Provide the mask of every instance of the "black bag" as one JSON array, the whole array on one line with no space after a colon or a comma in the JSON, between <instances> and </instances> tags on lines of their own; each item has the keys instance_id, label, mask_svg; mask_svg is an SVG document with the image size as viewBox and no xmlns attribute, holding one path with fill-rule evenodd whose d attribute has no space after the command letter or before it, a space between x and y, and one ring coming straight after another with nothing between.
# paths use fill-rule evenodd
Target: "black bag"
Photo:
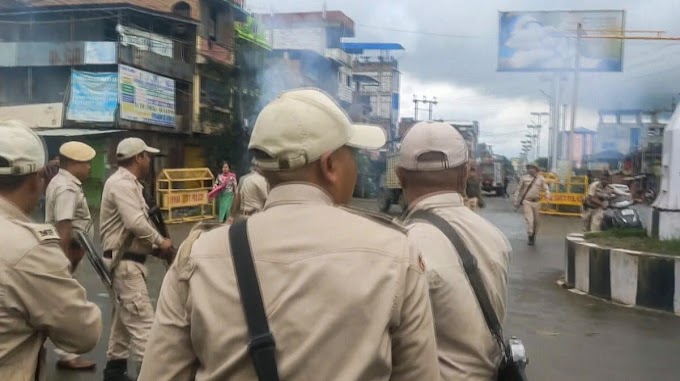
<instances>
[{"instance_id":1,"label":"black bag","mask_svg":"<svg viewBox=\"0 0 680 381\"><path fill-rule=\"evenodd\" d=\"M229 230L229 236L234 268L237 279L243 309L251 339L248 344L248 349L259 380L264 381L278 381L279 379L275 354L275 339L269 328L265 309L263 303L257 275L252 256L247 229L247 221L242 221L231 226Z\"/></svg>"},{"instance_id":2,"label":"black bag","mask_svg":"<svg viewBox=\"0 0 680 381\"><path fill-rule=\"evenodd\" d=\"M524 369L527 363L523 345L514 337L506 342L503 337L502 328L497 316L491 304L486 288L479 272L476 258L472 255L456 230L444 219L430 211L420 210L412 214L409 219L423 219L436 227L447 237L457 250L470 283L482 310L486 323L499 346L502 354L502 359L498 369L497 381L527 381Z\"/></svg>"}]
</instances>

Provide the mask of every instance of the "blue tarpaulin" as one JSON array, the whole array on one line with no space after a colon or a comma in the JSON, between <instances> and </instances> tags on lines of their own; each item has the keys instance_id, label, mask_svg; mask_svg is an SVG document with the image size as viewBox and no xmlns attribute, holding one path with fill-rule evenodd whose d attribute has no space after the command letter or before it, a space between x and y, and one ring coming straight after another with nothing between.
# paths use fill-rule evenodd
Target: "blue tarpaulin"
<instances>
[{"instance_id":1,"label":"blue tarpaulin","mask_svg":"<svg viewBox=\"0 0 680 381\"><path fill-rule=\"evenodd\" d=\"M591 161L603 161L618 160L624 160L626 155L617 151L613 150L607 150L595 154L590 157Z\"/></svg>"}]
</instances>

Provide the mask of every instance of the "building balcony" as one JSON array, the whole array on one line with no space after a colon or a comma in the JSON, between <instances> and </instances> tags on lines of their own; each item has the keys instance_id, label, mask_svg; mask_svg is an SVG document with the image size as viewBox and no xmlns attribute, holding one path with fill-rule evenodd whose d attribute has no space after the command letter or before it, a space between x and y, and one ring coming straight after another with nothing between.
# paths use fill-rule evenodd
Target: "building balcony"
<instances>
[{"instance_id":1,"label":"building balcony","mask_svg":"<svg viewBox=\"0 0 680 381\"><path fill-rule=\"evenodd\" d=\"M119 59L120 63L129 65L170 78L177 79L187 82L193 82L194 66L191 55L180 49L181 54L175 54L175 57L169 57L152 52L148 50L144 50L134 46L120 46L119 51Z\"/></svg>"},{"instance_id":2,"label":"building balcony","mask_svg":"<svg viewBox=\"0 0 680 381\"><path fill-rule=\"evenodd\" d=\"M198 37L199 44L198 47L197 64L205 64L207 60L229 66L235 66L235 56L233 47L229 47L219 44L216 42L202 37Z\"/></svg>"},{"instance_id":3,"label":"building balcony","mask_svg":"<svg viewBox=\"0 0 680 381\"><path fill-rule=\"evenodd\" d=\"M120 63L126 64L167 77L192 83L194 74L193 55L189 49L179 47L170 51L169 56L163 55L131 45L123 46L115 42L103 41L74 41L72 42L0 42L0 67L40 67L63 66L100 65L114 65Z\"/></svg>"},{"instance_id":4,"label":"building balcony","mask_svg":"<svg viewBox=\"0 0 680 381\"><path fill-rule=\"evenodd\" d=\"M117 60L116 50L117 42L101 41L71 41L69 42L0 42L0 67L35 67L58 66L98 65L116 64Z\"/></svg>"},{"instance_id":5,"label":"building balcony","mask_svg":"<svg viewBox=\"0 0 680 381\"><path fill-rule=\"evenodd\" d=\"M341 49L337 49L329 48L325 49L324 56L325 57L338 63L343 65L350 66L352 62L351 56L347 53Z\"/></svg>"}]
</instances>

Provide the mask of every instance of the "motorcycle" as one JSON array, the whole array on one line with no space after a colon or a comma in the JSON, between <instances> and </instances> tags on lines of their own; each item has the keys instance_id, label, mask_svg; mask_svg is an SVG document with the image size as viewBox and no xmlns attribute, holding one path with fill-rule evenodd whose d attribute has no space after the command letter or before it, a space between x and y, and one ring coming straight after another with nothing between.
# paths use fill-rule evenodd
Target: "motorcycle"
<instances>
[{"instance_id":1,"label":"motorcycle","mask_svg":"<svg viewBox=\"0 0 680 381\"><path fill-rule=\"evenodd\" d=\"M609 204L607 209L605 209L602 224L602 230L642 228L642 224L638 212L634 209L630 207L634 202L629 196L623 195L617 195L609 200Z\"/></svg>"}]
</instances>

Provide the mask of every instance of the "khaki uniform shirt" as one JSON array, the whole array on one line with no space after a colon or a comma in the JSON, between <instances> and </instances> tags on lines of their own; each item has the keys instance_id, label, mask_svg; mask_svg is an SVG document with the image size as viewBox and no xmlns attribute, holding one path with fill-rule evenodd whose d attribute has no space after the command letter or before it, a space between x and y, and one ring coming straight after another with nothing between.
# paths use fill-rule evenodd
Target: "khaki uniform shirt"
<instances>
[{"instance_id":1,"label":"khaki uniform shirt","mask_svg":"<svg viewBox=\"0 0 680 381\"><path fill-rule=\"evenodd\" d=\"M308 184L289 184L272 188L263 211L248 219L248 232L270 327L276 339L276 356L281 380L301 381L394 380L438 380L438 372L434 331L425 278L417 251L410 246L403 231L383 225L334 206L331 199L323 190ZM165 278L158 303L155 320L139 381L175 381L191 379L195 371L197 381L257 380L247 348L249 337L234 272L228 237L228 225L202 234L194 243L189 256L180 255Z\"/></svg>"},{"instance_id":2,"label":"khaki uniform shirt","mask_svg":"<svg viewBox=\"0 0 680 381\"><path fill-rule=\"evenodd\" d=\"M587 194L589 197L598 198L604 203L605 207L609 205L609 197L613 195L620 195L621 193L614 188L608 185L604 187L602 186L600 181L596 181L589 185ZM592 203L589 203L590 208L595 209L601 209L603 208Z\"/></svg>"},{"instance_id":3,"label":"khaki uniform shirt","mask_svg":"<svg viewBox=\"0 0 680 381\"><path fill-rule=\"evenodd\" d=\"M143 187L133 174L126 169L121 167L112 175L107 180L104 186L100 214L100 231L103 249L113 251L115 257L123 242L129 233L133 234L135 238L127 251L139 254L151 254L154 244L160 246L165 239L157 231L151 222L149 216L149 209L143 197Z\"/></svg>"},{"instance_id":4,"label":"khaki uniform shirt","mask_svg":"<svg viewBox=\"0 0 680 381\"><path fill-rule=\"evenodd\" d=\"M2 245L0 252L0 380L29 381L46 380L44 351L40 350L47 337L58 347L70 353L84 353L93 349L99 340L102 329L101 312L97 306L87 300L85 290L70 274L70 264L59 245L59 238L53 226L31 223L29 217L5 199L0 196L0 241Z\"/></svg>"},{"instance_id":5,"label":"khaki uniform shirt","mask_svg":"<svg viewBox=\"0 0 680 381\"><path fill-rule=\"evenodd\" d=\"M493 225L466 207L460 194L447 192L428 196L416 201L408 212L407 218L409 239L421 252L425 262L435 323L441 377L442 381L457 380L494 380L501 352L486 323L481 309L457 252L447 237L431 224L420 220L408 220L409 216L417 210L430 210L446 220L457 230L470 251L477 259L480 273L489 294L490 300L501 324L506 314L508 269L511 247L505 236Z\"/></svg>"},{"instance_id":6,"label":"khaki uniform shirt","mask_svg":"<svg viewBox=\"0 0 680 381\"><path fill-rule=\"evenodd\" d=\"M528 174L526 174L520 178L520 181L514 196L514 201L519 203L522 196L526 191L525 201L534 202L540 201L542 191L545 192L546 197L550 197L550 191L547 183L542 175L538 174L536 179L534 182L534 177ZM527 188L531 185L531 187L527 192Z\"/></svg>"},{"instance_id":7,"label":"khaki uniform shirt","mask_svg":"<svg viewBox=\"0 0 680 381\"><path fill-rule=\"evenodd\" d=\"M93 237L93 230L91 214L82 187L82 182L65 169L60 169L58 174L49 183L46 193L46 215L45 222L54 225L61 221L71 221L73 228L86 232Z\"/></svg>"},{"instance_id":8,"label":"khaki uniform shirt","mask_svg":"<svg viewBox=\"0 0 680 381\"><path fill-rule=\"evenodd\" d=\"M269 186L267 180L262 175L257 172L251 172L251 173L243 177L239 185L239 193L241 200L241 207L240 214L246 215L250 215L261 211L264 207L268 192L269 192Z\"/></svg>"}]
</instances>

